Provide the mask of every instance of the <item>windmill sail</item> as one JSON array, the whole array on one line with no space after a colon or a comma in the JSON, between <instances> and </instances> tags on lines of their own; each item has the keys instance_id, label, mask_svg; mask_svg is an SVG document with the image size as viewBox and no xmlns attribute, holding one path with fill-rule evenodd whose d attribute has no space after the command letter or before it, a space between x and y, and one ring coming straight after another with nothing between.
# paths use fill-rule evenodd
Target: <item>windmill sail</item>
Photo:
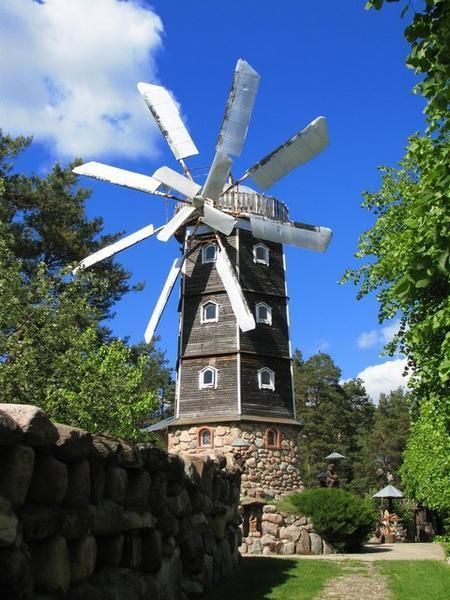
<instances>
[{"instance_id":1,"label":"windmill sail","mask_svg":"<svg viewBox=\"0 0 450 600\"><path fill-rule=\"evenodd\" d=\"M160 185L160 182L153 178L145 175L114 167L93 161L92 161L72 169L76 174L88 176L99 180L115 184L137 190L149 193L154 193Z\"/></svg>"},{"instance_id":2,"label":"windmill sail","mask_svg":"<svg viewBox=\"0 0 450 600\"><path fill-rule=\"evenodd\" d=\"M296 134L268 155L248 169L244 177L249 176L261 189L266 190L279 180L298 166L310 160L328 145L328 137L326 121L325 117L318 117L305 128Z\"/></svg>"},{"instance_id":3,"label":"windmill sail","mask_svg":"<svg viewBox=\"0 0 450 600\"><path fill-rule=\"evenodd\" d=\"M229 215L224 212L213 207L205 203L203 206L203 214L202 221L209 226L214 229L226 235L230 235L236 223L235 218Z\"/></svg>"},{"instance_id":4,"label":"windmill sail","mask_svg":"<svg viewBox=\"0 0 450 600\"><path fill-rule=\"evenodd\" d=\"M183 159L190 156L196 155L199 153L186 128L181 118L176 104L169 92L164 87L156 85L141 82L137 86L156 122L177 160Z\"/></svg>"},{"instance_id":5,"label":"windmill sail","mask_svg":"<svg viewBox=\"0 0 450 600\"><path fill-rule=\"evenodd\" d=\"M166 242L184 223L190 219L192 215L196 212L196 208L192 206L183 206L169 222L161 229L157 235L158 240L161 241Z\"/></svg>"},{"instance_id":6,"label":"windmill sail","mask_svg":"<svg viewBox=\"0 0 450 600\"><path fill-rule=\"evenodd\" d=\"M251 214L250 221L253 237L283 244L286 244L322 252L326 250L332 238L332 230L328 228L300 223L289 223L289 224L277 222Z\"/></svg>"},{"instance_id":7,"label":"windmill sail","mask_svg":"<svg viewBox=\"0 0 450 600\"><path fill-rule=\"evenodd\" d=\"M73 272L76 273L81 268L87 268L128 248L133 246L141 241L150 237L156 233L159 229L155 229L153 225L149 225L121 239L116 242L105 247L82 260Z\"/></svg>"},{"instance_id":8,"label":"windmill sail","mask_svg":"<svg viewBox=\"0 0 450 600\"><path fill-rule=\"evenodd\" d=\"M223 120L216 148L218 151L236 156L240 156L245 138L247 133L249 123L259 84L260 76L245 60L239 59L236 66L234 77L228 100L226 106Z\"/></svg>"},{"instance_id":9,"label":"windmill sail","mask_svg":"<svg viewBox=\"0 0 450 600\"><path fill-rule=\"evenodd\" d=\"M178 276L182 268L186 255L185 253L184 255L176 259L173 263L166 281L162 290L147 327L144 336L146 343L150 343L160 320L162 313L168 301Z\"/></svg>"},{"instance_id":10,"label":"windmill sail","mask_svg":"<svg viewBox=\"0 0 450 600\"><path fill-rule=\"evenodd\" d=\"M197 195L201 188L201 186L169 167L163 166L156 170L153 175L153 178L167 187L172 189L192 200Z\"/></svg>"},{"instance_id":11,"label":"windmill sail","mask_svg":"<svg viewBox=\"0 0 450 600\"><path fill-rule=\"evenodd\" d=\"M216 201L222 193L232 165L232 160L228 155L223 153L224 152L217 151L212 164L202 191L203 197Z\"/></svg>"},{"instance_id":12,"label":"windmill sail","mask_svg":"<svg viewBox=\"0 0 450 600\"><path fill-rule=\"evenodd\" d=\"M219 246L219 250L217 254L216 264L216 268L224 286L230 301L231 306L241 330L245 332L256 328L256 324L253 315L249 308L237 278L225 249L218 237Z\"/></svg>"}]
</instances>

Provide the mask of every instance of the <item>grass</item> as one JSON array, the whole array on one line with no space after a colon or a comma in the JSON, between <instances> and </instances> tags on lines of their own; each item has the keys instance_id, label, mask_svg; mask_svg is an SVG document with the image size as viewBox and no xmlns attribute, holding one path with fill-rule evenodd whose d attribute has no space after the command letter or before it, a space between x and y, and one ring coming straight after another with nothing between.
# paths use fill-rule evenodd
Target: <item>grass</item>
<instances>
[{"instance_id":1,"label":"grass","mask_svg":"<svg viewBox=\"0 0 450 600\"><path fill-rule=\"evenodd\" d=\"M371 577L368 570L369 563L360 561L300 560L263 557L243 557L240 574L232 580L221 584L207 596L207 600L234 600L313 600L330 580L339 576L356 575ZM386 578L391 595L389 600L450 600L450 568L446 563L432 560L404 561L397 560L393 561L378 561L373 563L377 572Z\"/></svg>"},{"instance_id":2,"label":"grass","mask_svg":"<svg viewBox=\"0 0 450 600\"><path fill-rule=\"evenodd\" d=\"M389 561L377 562L376 564L380 572L387 577L389 587L392 596L392 600L449 600L450 596L450 567L443 562L428 560L423 560L419 561Z\"/></svg>"},{"instance_id":3,"label":"grass","mask_svg":"<svg viewBox=\"0 0 450 600\"><path fill-rule=\"evenodd\" d=\"M231 600L229 598L251 600L309 600L314 598L324 587L327 582L343 573L343 566L337 562L322 560L318 561L283 559L260 557L251 558L243 557L240 575L229 582L225 582L207 596L208 600Z\"/></svg>"}]
</instances>

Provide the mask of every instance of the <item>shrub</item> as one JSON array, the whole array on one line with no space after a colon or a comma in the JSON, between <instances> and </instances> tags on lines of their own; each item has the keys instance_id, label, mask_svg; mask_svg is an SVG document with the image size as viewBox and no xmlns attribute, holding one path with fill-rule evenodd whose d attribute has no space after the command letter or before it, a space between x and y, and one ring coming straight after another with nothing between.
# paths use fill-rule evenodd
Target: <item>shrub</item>
<instances>
[{"instance_id":1,"label":"shrub","mask_svg":"<svg viewBox=\"0 0 450 600\"><path fill-rule=\"evenodd\" d=\"M291 512L300 513L311 518L314 526L314 530L327 540L334 547L340 551L354 551L359 549L372 531L377 520L377 516L370 499L364 499L343 490L335 489L320 488L308 490L289 496L282 501L279 506L280 510Z\"/></svg>"}]
</instances>

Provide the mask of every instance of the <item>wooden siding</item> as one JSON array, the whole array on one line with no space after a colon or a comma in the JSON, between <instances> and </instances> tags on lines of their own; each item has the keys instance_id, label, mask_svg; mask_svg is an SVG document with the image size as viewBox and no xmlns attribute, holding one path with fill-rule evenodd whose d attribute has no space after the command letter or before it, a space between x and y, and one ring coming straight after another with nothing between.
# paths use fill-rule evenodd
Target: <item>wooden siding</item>
<instances>
[{"instance_id":1,"label":"wooden siding","mask_svg":"<svg viewBox=\"0 0 450 600\"><path fill-rule=\"evenodd\" d=\"M262 415L281 417L289 417L293 418L292 387L291 383L290 360L252 355L247 355L243 353L241 356L241 378L242 394L241 401L243 414ZM258 384L258 370L263 367L267 367L271 369L275 372L275 390L259 389Z\"/></svg>"},{"instance_id":2,"label":"wooden siding","mask_svg":"<svg viewBox=\"0 0 450 600\"><path fill-rule=\"evenodd\" d=\"M224 289L222 282L218 274L214 263L202 263L202 245L198 246L186 260L184 277L185 283L185 295L213 293ZM234 231L228 238L223 237L222 239L228 255L232 264L236 265L236 235ZM210 235L205 236L199 236L195 239L202 241L206 244L210 242L215 242L215 237Z\"/></svg>"},{"instance_id":3,"label":"wooden siding","mask_svg":"<svg viewBox=\"0 0 450 600\"><path fill-rule=\"evenodd\" d=\"M239 278L243 289L264 294L273 294L285 296L285 277L283 259L283 249L281 244L257 239L253 237L251 233L244 230L239 230ZM253 246L258 243L263 243L269 250L269 265L266 265L254 262L253 251Z\"/></svg>"},{"instance_id":4,"label":"wooden siding","mask_svg":"<svg viewBox=\"0 0 450 600\"><path fill-rule=\"evenodd\" d=\"M183 328L181 356L205 355L211 355L237 351L237 331L236 322L227 293L221 293L189 296L185 296L183 320ZM209 301L214 302L218 305L219 314L217 322L201 323L201 314L202 306Z\"/></svg>"},{"instance_id":5,"label":"wooden siding","mask_svg":"<svg viewBox=\"0 0 450 600\"><path fill-rule=\"evenodd\" d=\"M237 393L237 355L189 359L182 359L180 373L180 395L179 418L214 415L234 415L238 414ZM217 387L213 389L199 389L199 373L205 366L211 366L217 369Z\"/></svg>"},{"instance_id":6,"label":"wooden siding","mask_svg":"<svg viewBox=\"0 0 450 600\"><path fill-rule=\"evenodd\" d=\"M277 296L269 296L261 294L246 293L246 298L250 308L255 316L256 322L256 304L263 302L271 307L272 311L272 325L257 323L255 329L247 332L240 331L240 347L242 351L254 352L265 355L273 355L283 357L289 357L289 337L286 308L286 298L282 298Z\"/></svg>"}]
</instances>

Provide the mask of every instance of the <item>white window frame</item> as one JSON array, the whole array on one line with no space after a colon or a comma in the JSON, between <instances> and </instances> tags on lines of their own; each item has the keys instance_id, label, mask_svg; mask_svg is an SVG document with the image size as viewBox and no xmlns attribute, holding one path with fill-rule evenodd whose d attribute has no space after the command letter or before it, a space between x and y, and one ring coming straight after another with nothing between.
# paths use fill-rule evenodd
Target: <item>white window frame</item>
<instances>
[{"instance_id":1,"label":"white window frame","mask_svg":"<svg viewBox=\"0 0 450 600\"><path fill-rule=\"evenodd\" d=\"M214 243L210 243L208 244L203 246L202 249L202 264L214 263L216 262L217 254L217 245ZM214 248L214 258L208 258L207 255L207 250L212 247Z\"/></svg>"},{"instance_id":2,"label":"white window frame","mask_svg":"<svg viewBox=\"0 0 450 600\"><path fill-rule=\"evenodd\" d=\"M264 389L275 390L275 372L271 369L267 367L264 367L258 370L258 385L259 389ZM269 373L270 380L270 384L264 383L262 381L262 377L263 373Z\"/></svg>"},{"instance_id":3,"label":"white window frame","mask_svg":"<svg viewBox=\"0 0 450 600\"><path fill-rule=\"evenodd\" d=\"M210 300L206 302L201 306L201 323L208 323L217 322L219 318L219 304L213 301ZM214 305L216 310L215 311L215 317L211 319L207 318L205 318L205 310L207 305Z\"/></svg>"},{"instance_id":4,"label":"white window frame","mask_svg":"<svg viewBox=\"0 0 450 600\"><path fill-rule=\"evenodd\" d=\"M198 448L213 448L214 446L214 433L210 428L206 427L201 427L198 432L197 444ZM202 435L206 432L208 432L210 437L210 443L208 444L203 444L202 441Z\"/></svg>"},{"instance_id":5,"label":"white window frame","mask_svg":"<svg viewBox=\"0 0 450 600\"><path fill-rule=\"evenodd\" d=\"M265 244L261 243L260 243L253 245L253 259L254 263L263 264L267 266L269 266L270 257L270 253L268 248ZM257 255L257 249L259 248L263 248L264 250L264 258L258 258Z\"/></svg>"},{"instance_id":6,"label":"white window frame","mask_svg":"<svg viewBox=\"0 0 450 600\"><path fill-rule=\"evenodd\" d=\"M199 389L214 389L217 387L218 373L217 369L211 366L207 366L202 369L199 373ZM204 383L204 374L208 371L212 371L213 375L213 379L212 383Z\"/></svg>"},{"instance_id":7,"label":"white window frame","mask_svg":"<svg viewBox=\"0 0 450 600\"><path fill-rule=\"evenodd\" d=\"M272 324L272 308L264 302L261 302L256 304L255 310L256 314L256 322L259 323L266 324L271 326ZM267 318L264 318L260 317L259 310L262 306L263 307L265 308L267 312Z\"/></svg>"}]
</instances>

